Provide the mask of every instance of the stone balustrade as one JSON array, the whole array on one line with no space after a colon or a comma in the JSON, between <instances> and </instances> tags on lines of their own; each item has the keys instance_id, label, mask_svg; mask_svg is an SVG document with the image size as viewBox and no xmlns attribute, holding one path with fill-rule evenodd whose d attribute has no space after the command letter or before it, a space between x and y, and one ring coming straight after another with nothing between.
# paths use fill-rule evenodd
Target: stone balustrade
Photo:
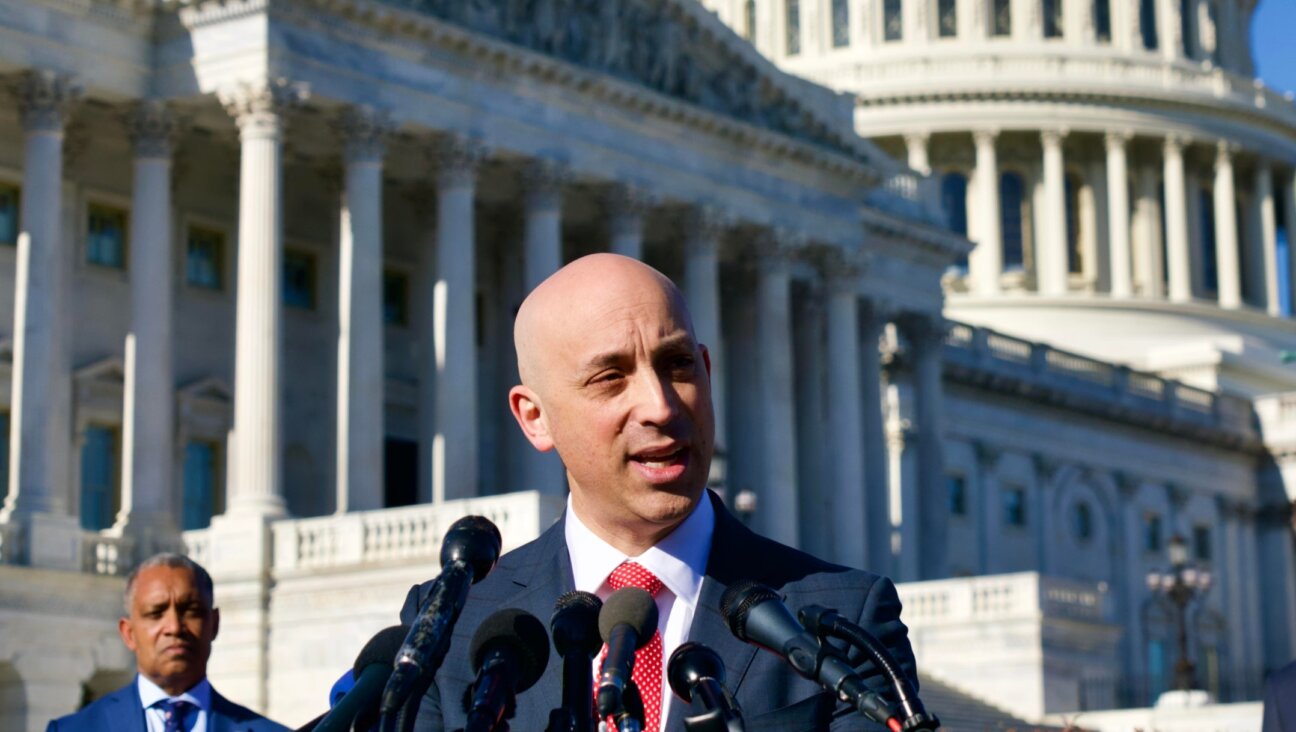
<instances>
[{"instance_id":1,"label":"stone balustrade","mask_svg":"<svg viewBox=\"0 0 1296 732\"><path fill-rule=\"evenodd\" d=\"M83 571L90 574L116 576L127 574L137 561L135 554L135 541L128 536L118 536L97 532L86 532L81 543Z\"/></svg>"},{"instance_id":2,"label":"stone balustrade","mask_svg":"<svg viewBox=\"0 0 1296 732\"><path fill-rule=\"evenodd\" d=\"M1114 622L1115 614L1105 584L1045 576L1032 572L898 584L906 624L914 629L949 623L992 622L1037 617L1078 619L1097 622Z\"/></svg>"}]
</instances>

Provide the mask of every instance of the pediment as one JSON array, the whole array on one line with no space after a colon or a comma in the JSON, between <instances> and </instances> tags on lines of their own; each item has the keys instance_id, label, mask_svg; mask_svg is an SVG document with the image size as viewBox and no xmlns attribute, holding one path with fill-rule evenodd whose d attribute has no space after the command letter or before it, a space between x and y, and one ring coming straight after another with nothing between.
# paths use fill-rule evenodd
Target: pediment
<instances>
[{"instance_id":1,"label":"pediment","mask_svg":"<svg viewBox=\"0 0 1296 732\"><path fill-rule=\"evenodd\" d=\"M119 387L124 384L125 378L124 360L120 357L114 356L94 362L77 370L74 375L75 381L79 384L90 384L114 386Z\"/></svg>"},{"instance_id":2,"label":"pediment","mask_svg":"<svg viewBox=\"0 0 1296 732\"><path fill-rule=\"evenodd\" d=\"M196 400L226 403L232 403L232 391L224 381L215 377L208 377L190 383L180 388L177 396L184 401Z\"/></svg>"},{"instance_id":3,"label":"pediment","mask_svg":"<svg viewBox=\"0 0 1296 732\"><path fill-rule=\"evenodd\" d=\"M603 73L707 110L862 161L876 159L878 152L854 133L852 99L783 72L695 0L382 0L587 69Z\"/></svg>"}]
</instances>

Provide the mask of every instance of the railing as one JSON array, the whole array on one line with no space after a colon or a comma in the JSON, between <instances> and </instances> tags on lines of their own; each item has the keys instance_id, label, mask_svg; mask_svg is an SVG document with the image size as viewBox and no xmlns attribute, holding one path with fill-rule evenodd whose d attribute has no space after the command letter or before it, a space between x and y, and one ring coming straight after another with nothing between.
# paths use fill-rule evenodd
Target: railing
<instances>
[{"instance_id":1,"label":"railing","mask_svg":"<svg viewBox=\"0 0 1296 732\"><path fill-rule=\"evenodd\" d=\"M1112 622L1113 612L1108 596L1100 584L1045 576L1033 572L908 583L897 586L904 608L905 621L912 627L957 623L999 621L1008 619L1063 618L1096 622Z\"/></svg>"},{"instance_id":2,"label":"railing","mask_svg":"<svg viewBox=\"0 0 1296 732\"><path fill-rule=\"evenodd\" d=\"M133 553L134 541L128 537L106 535L98 532L85 532L81 543L82 551L82 570L92 574L118 576L128 573L135 562Z\"/></svg>"},{"instance_id":3,"label":"railing","mask_svg":"<svg viewBox=\"0 0 1296 732\"><path fill-rule=\"evenodd\" d=\"M1255 414L1249 401L1239 396L1212 392L1125 367L963 323L950 325L945 341L947 362L980 371L1009 372L1020 379L1127 409L1134 408L1150 416L1180 420L1223 431L1248 439L1256 437ZM1271 409L1282 409L1296 415L1295 395L1291 403Z\"/></svg>"},{"instance_id":4,"label":"railing","mask_svg":"<svg viewBox=\"0 0 1296 732\"><path fill-rule=\"evenodd\" d=\"M199 564L207 565L211 562L212 554L212 538L210 529L195 529L182 532L182 539L186 555Z\"/></svg>"},{"instance_id":5,"label":"railing","mask_svg":"<svg viewBox=\"0 0 1296 732\"><path fill-rule=\"evenodd\" d=\"M923 175L914 171L905 169L893 172L885 177L881 186L869 192L866 196L866 203L889 213L943 227L948 227L948 222L935 188L936 180L932 177Z\"/></svg>"}]
</instances>

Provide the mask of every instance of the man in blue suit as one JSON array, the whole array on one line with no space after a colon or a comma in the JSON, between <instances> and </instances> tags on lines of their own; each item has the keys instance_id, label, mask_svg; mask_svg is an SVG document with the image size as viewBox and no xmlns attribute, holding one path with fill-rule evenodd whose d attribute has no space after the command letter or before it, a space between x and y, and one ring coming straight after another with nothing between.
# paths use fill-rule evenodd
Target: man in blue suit
<instances>
[{"instance_id":1,"label":"man in blue suit","mask_svg":"<svg viewBox=\"0 0 1296 732\"><path fill-rule=\"evenodd\" d=\"M1270 675L1266 682L1264 698L1262 732L1296 732L1296 661Z\"/></svg>"},{"instance_id":2,"label":"man in blue suit","mask_svg":"<svg viewBox=\"0 0 1296 732\"><path fill-rule=\"evenodd\" d=\"M288 729L226 699L214 690L205 677L212 644L219 630L219 611L214 607L213 582L204 568L183 555L163 553L145 560L128 576L125 594L125 616L118 621L123 643L136 655L138 675L129 685L103 697L78 712L50 722L46 732L278 732Z\"/></svg>"},{"instance_id":3,"label":"man in blue suit","mask_svg":"<svg viewBox=\"0 0 1296 732\"><path fill-rule=\"evenodd\" d=\"M887 578L825 562L753 533L727 511L717 496L705 489L714 447L714 418L710 394L711 356L697 340L681 294L666 277L635 259L600 253L570 263L531 292L517 314L514 335L522 384L510 390L510 409L531 445L541 451L556 450L564 462L570 493L564 518L536 540L504 556L493 572L473 588L456 626L449 653L420 708L417 730L452 730L465 726L464 692L473 680L465 649L479 623L498 608L517 607L548 619L559 596L575 588L606 596L619 586L637 585L653 593L659 607L659 636L637 654L635 677L645 701L646 732L680 729L689 709L672 696L662 678L641 677L640 667L659 672L673 649L686 640L699 641L718 651L728 667L728 685L742 708L748 730L875 729L879 727L840 710L832 694L795 675L782 660L734 638L719 610L719 600L728 585L749 578L779 589L793 609L812 603L835 608L876 636L892 651L916 688L916 670L894 585ZM553 654L539 683L518 698L512 730L541 730L561 697L561 660ZM412 623L432 587L427 583L411 589L401 613L402 623ZM885 690L874 668L863 664L862 671L879 691Z\"/></svg>"}]
</instances>

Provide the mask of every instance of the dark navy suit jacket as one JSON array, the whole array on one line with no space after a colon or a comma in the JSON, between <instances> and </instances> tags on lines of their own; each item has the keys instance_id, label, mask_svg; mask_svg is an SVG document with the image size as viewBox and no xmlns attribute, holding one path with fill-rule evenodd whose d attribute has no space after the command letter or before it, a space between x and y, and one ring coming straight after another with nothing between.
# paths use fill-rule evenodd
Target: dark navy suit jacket
<instances>
[{"instance_id":1,"label":"dark navy suit jacket","mask_svg":"<svg viewBox=\"0 0 1296 732\"><path fill-rule=\"evenodd\" d=\"M49 722L46 732L147 732L147 726L136 683L132 682L126 686L101 698L78 712ZM211 707L207 716L207 732L287 732L288 728L229 701L212 689L211 696Z\"/></svg>"},{"instance_id":2,"label":"dark navy suit jacket","mask_svg":"<svg viewBox=\"0 0 1296 732\"><path fill-rule=\"evenodd\" d=\"M719 609L721 595L730 584L747 578L780 590L792 611L812 603L834 608L863 627L889 648L917 689L915 664L906 629L899 617L901 607L893 582L872 573L836 566L753 533L728 512L716 496L707 490L716 510L716 521L707 568L688 638L705 644L718 652L727 666L727 684L742 709L748 732L768 729L783 732L818 729L883 729L854 715L833 717L838 706L832 694L797 676L783 660L733 637ZM464 691L474 681L465 649L478 625L495 610L512 607L526 610L547 624L558 596L575 588L561 520L534 541L505 555L488 577L473 587L455 629L448 654L420 708L416 729L423 731L455 730L465 726ZM516 714L509 726L516 732L545 729L549 711L561 702L561 657L552 652L543 676L535 686L518 696ZM402 624L412 623L433 585L429 582L411 588L401 613ZM857 656L851 656L874 688L896 702L872 667ZM689 706L677 699L671 706L667 730L681 730Z\"/></svg>"},{"instance_id":3,"label":"dark navy suit jacket","mask_svg":"<svg viewBox=\"0 0 1296 732\"><path fill-rule=\"evenodd\" d=\"M1269 676L1265 688L1262 732L1296 732L1296 661Z\"/></svg>"}]
</instances>

